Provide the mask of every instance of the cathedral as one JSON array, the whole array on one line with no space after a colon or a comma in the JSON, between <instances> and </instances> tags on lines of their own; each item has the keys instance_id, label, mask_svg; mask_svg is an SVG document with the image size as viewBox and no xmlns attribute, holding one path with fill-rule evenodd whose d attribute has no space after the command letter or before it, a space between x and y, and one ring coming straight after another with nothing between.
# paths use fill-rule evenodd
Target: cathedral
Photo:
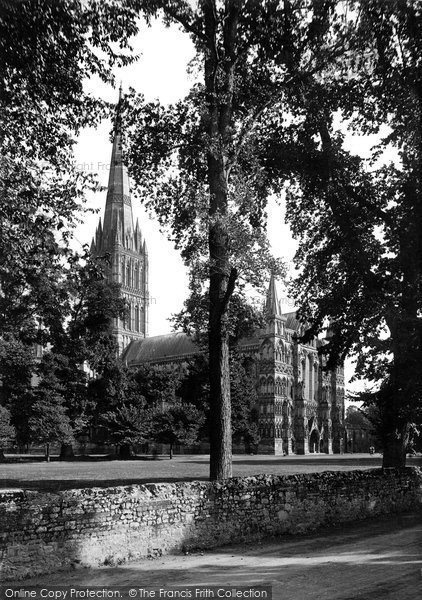
<instances>
[{"instance_id":1,"label":"cathedral","mask_svg":"<svg viewBox=\"0 0 422 600\"><path fill-rule=\"evenodd\" d=\"M278 455L321 453L342 453L344 449L344 370L342 365L334 371L324 371L324 358L317 352L325 340L315 339L306 344L298 344L297 337L303 330L294 312L282 313L274 278L271 277L265 306L266 326L252 337L239 341L238 349L249 372L254 377L259 401L259 424L261 439L257 452ZM125 321L115 320L114 331L124 363L133 368L145 363L176 369L186 364L200 352L191 337L180 332L148 337L148 253L138 223L134 227L128 173L122 159L121 134L121 120L117 109L104 220L99 222L91 248L95 256L108 256L109 264L107 276L122 285L122 294L129 306L129 315Z\"/></svg>"}]
</instances>

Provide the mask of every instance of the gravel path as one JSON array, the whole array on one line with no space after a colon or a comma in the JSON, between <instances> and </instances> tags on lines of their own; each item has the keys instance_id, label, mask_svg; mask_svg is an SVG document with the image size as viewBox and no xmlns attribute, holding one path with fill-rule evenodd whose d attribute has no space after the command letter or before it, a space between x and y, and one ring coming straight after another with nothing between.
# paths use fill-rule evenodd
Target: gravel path
<instances>
[{"instance_id":1,"label":"gravel path","mask_svg":"<svg viewBox=\"0 0 422 600\"><path fill-rule=\"evenodd\" d=\"M296 536L254 545L232 546L210 552L185 556L168 556L154 560L128 564L115 568L87 569L35 578L19 584L27 589L30 585L109 586L114 589L120 586L142 587L189 586L250 586L262 584L273 585L273 600L415 600L422 597L422 512L387 519L363 522L356 525L348 525L340 529L301 537Z\"/></svg>"}]
</instances>

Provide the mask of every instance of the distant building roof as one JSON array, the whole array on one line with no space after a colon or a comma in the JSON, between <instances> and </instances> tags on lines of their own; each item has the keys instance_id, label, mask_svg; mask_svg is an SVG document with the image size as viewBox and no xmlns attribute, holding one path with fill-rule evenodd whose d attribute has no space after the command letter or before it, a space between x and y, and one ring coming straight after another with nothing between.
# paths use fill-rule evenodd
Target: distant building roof
<instances>
[{"instance_id":1,"label":"distant building roof","mask_svg":"<svg viewBox=\"0 0 422 600\"><path fill-rule=\"evenodd\" d=\"M130 366L151 362L157 363L162 362L171 362L191 358L200 353L199 349L190 336L182 332L177 332L158 336L148 337L141 340L132 341L125 350L122 356L122 360ZM255 335L249 338L243 338L238 342L238 346L241 350L250 347L257 347L261 344L264 331L259 331ZM286 319L286 327L291 330L296 331L300 328L300 323L296 318L296 311L283 314Z\"/></svg>"},{"instance_id":2,"label":"distant building roof","mask_svg":"<svg viewBox=\"0 0 422 600\"><path fill-rule=\"evenodd\" d=\"M171 361L173 359L180 359L183 357L193 356L199 353L198 347L194 343L191 337L184 333L179 332L163 335L144 338L143 340L132 341L123 353L122 360L129 365L134 365L149 362Z\"/></svg>"}]
</instances>

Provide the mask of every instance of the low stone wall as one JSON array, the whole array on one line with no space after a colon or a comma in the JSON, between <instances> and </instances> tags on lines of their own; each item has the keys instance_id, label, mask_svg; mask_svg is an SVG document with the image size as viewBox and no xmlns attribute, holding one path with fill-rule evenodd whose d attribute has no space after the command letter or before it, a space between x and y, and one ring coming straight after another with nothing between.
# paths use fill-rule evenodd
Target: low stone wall
<instances>
[{"instance_id":1,"label":"low stone wall","mask_svg":"<svg viewBox=\"0 0 422 600\"><path fill-rule=\"evenodd\" d=\"M0 492L0 579L16 581L27 576L83 565L119 564L123 561L194 548L209 548L244 540L254 540L264 536L303 533L344 522L422 507L422 472L416 468L401 470L374 470L287 476L261 476L233 479L223 483L202 482L140 485L123 487L82 489L49 494L27 491Z\"/></svg>"}]
</instances>

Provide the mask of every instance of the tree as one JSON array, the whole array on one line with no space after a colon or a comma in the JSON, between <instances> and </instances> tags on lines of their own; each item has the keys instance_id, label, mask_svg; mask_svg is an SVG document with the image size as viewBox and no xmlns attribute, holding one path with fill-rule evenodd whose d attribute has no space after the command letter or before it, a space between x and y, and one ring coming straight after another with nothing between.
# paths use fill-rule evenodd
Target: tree
<instances>
[{"instance_id":1,"label":"tree","mask_svg":"<svg viewBox=\"0 0 422 600\"><path fill-rule=\"evenodd\" d=\"M72 436L65 436L60 440L61 444L60 458L73 458L73 452L72 443L75 437L88 427L86 390L87 384L87 377L81 365L73 362L72 357L67 354L64 347L61 352L53 349L44 353L36 370L38 380L34 389L35 394L42 390L53 397L61 399L60 410L66 410L66 418L72 431ZM44 404L41 404L38 411L40 416Z\"/></svg>"},{"instance_id":2,"label":"tree","mask_svg":"<svg viewBox=\"0 0 422 600\"><path fill-rule=\"evenodd\" d=\"M119 446L119 457L125 459L133 457L133 447L148 441L151 435L151 411L140 403L135 404L125 404L110 411L104 414L101 419L103 423L107 428L112 440Z\"/></svg>"},{"instance_id":3,"label":"tree","mask_svg":"<svg viewBox=\"0 0 422 600\"><path fill-rule=\"evenodd\" d=\"M42 319L55 300L60 305L60 287L56 283L60 277L72 230L80 217L86 186L93 183L90 177L76 169L72 151L76 136L82 127L95 125L105 113L106 105L85 92L83 82L87 76L96 75L104 81L113 81L112 66L130 61L123 51L128 45L128 37L136 31L135 14L129 7L110 2L67 0L56 2L52 0L20 0L16 2L2 2L0 10L0 144L2 159L0 169L0 224L2 232L0 243L0 334L12 334L28 343L35 342L39 333L37 320ZM117 43L120 50L113 49Z\"/></svg>"},{"instance_id":4,"label":"tree","mask_svg":"<svg viewBox=\"0 0 422 600\"><path fill-rule=\"evenodd\" d=\"M62 315L54 325L54 342L57 346L66 348L68 356L73 353L75 362L81 364L86 361L92 370L100 374L110 364L114 363L118 350L117 342L112 334L114 319L126 317L127 308L125 300L121 296L120 284L106 278L107 263L103 259L91 257L87 251L82 258L76 257L72 262L65 281L68 309L64 320Z\"/></svg>"},{"instance_id":5,"label":"tree","mask_svg":"<svg viewBox=\"0 0 422 600\"><path fill-rule=\"evenodd\" d=\"M29 411L28 428L31 441L45 444L45 453L46 461L50 462L50 445L52 442L69 443L73 440L73 431L63 403L63 399L49 390L40 387L33 392L33 400Z\"/></svg>"},{"instance_id":6,"label":"tree","mask_svg":"<svg viewBox=\"0 0 422 600\"><path fill-rule=\"evenodd\" d=\"M299 275L291 290L301 310L302 319L311 325L303 340L313 337L329 325L329 342L322 348L328 359L327 368L333 368L350 353L357 357L357 376L371 381L372 389L359 399L379 409L384 466L403 466L415 423L420 422L422 406L421 290L422 250L421 140L422 76L419 58L421 33L420 3L371 1L347 3L348 11L330 13L326 26L337 44L346 48L344 59L335 63L323 79L308 76L297 99L298 120L286 131L274 128L278 143L271 143L271 163L291 184L288 196L288 218L300 243L296 259ZM382 140L373 150L369 166L361 157L353 155L344 148L344 134L333 125L341 119L359 134L377 134ZM376 162L387 149L396 149L396 163Z\"/></svg>"},{"instance_id":7,"label":"tree","mask_svg":"<svg viewBox=\"0 0 422 600\"><path fill-rule=\"evenodd\" d=\"M120 360L116 361L107 365L101 375L88 381L87 391L92 419L92 423L94 427L98 424L99 418L105 413L125 403L136 403L139 399L140 394L128 368L124 366Z\"/></svg>"},{"instance_id":8,"label":"tree","mask_svg":"<svg viewBox=\"0 0 422 600\"><path fill-rule=\"evenodd\" d=\"M245 446L245 451L252 451L257 445L260 439L259 428L258 395L254 378L245 367L242 361L242 357L235 351L232 351L230 361L230 374L232 418L232 438L238 442L243 441Z\"/></svg>"},{"instance_id":9,"label":"tree","mask_svg":"<svg viewBox=\"0 0 422 600\"><path fill-rule=\"evenodd\" d=\"M103 266L87 255L83 263L76 255L61 275L60 283L62 302L58 306L53 300L50 309L46 312L43 324L44 335L50 340L50 348L44 352L35 370L40 380L39 385L53 393L62 397L75 436L87 429L93 412L88 394L87 367L100 377L106 368L110 369L116 360L118 349L112 330L114 318L122 318L126 310L125 302L120 296L120 288L116 283L106 281L103 271ZM63 443L60 457L67 458L73 456L73 449L69 444Z\"/></svg>"},{"instance_id":10,"label":"tree","mask_svg":"<svg viewBox=\"0 0 422 600\"><path fill-rule=\"evenodd\" d=\"M372 427L371 423L364 411L355 406L350 405L346 410L345 424L351 426L355 428L366 429L371 429Z\"/></svg>"},{"instance_id":11,"label":"tree","mask_svg":"<svg viewBox=\"0 0 422 600\"><path fill-rule=\"evenodd\" d=\"M29 442L29 438L27 434L27 427L28 415L26 409L26 399L31 395L32 381L36 366L33 348L28 346L11 334L7 334L0 338L0 375L1 379L0 394L0 410L3 415L10 414L11 424L15 431L18 444L24 444Z\"/></svg>"},{"instance_id":12,"label":"tree","mask_svg":"<svg viewBox=\"0 0 422 600\"><path fill-rule=\"evenodd\" d=\"M146 363L137 368L131 375L136 386L137 391L144 399L147 405L153 409L162 409L173 403L182 377L184 373L170 367L170 368L163 367Z\"/></svg>"},{"instance_id":13,"label":"tree","mask_svg":"<svg viewBox=\"0 0 422 600\"><path fill-rule=\"evenodd\" d=\"M158 366L145 364L134 370L130 370L117 362L115 367L104 372L102 378L92 385L99 397L99 402L95 408L96 422L107 429L113 439L119 446L119 455L123 458L127 458L133 455L133 447L147 441L151 436L151 415L156 411L165 410L175 402L176 393L180 384L181 374L171 369L163 369Z\"/></svg>"},{"instance_id":14,"label":"tree","mask_svg":"<svg viewBox=\"0 0 422 600\"><path fill-rule=\"evenodd\" d=\"M10 423L10 412L4 407L0 405L0 461L5 461L4 450L4 445L15 438L15 431L14 427Z\"/></svg>"},{"instance_id":15,"label":"tree","mask_svg":"<svg viewBox=\"0 0 422 600\"><path fill-rule=\"evenodd\" d=\"M169 452L170 460L173 456L173 448L175 444L192 445L197 439L199 430L204 420L204 414L193 405L178 403L162 411L156 411L152 418L152 433L156 441L170 445Z\"/></svg>"},{"instance_id":16,"label":"tree","mask_svg":"<svg viewBox=\"0 0 422 600\"><path fill-rule=\"evenodd\" d=\"M208 326L211 426L210 475L212 479L223 479L231 475L231 447L228 327L228 312L231 298L240 279L259 286L273 269L278 276L282 271L270 256L264 225L266 203L270 194L280 192L278 175L268 162L267 141L273 140L272 128L283 123L283 111L288 107L295 111L295 98L291 91L303 85L305 75L319 73L339 50L320 41L325 15L337 2L286 2L281 5L276 0L263 3L245 0L202 0L194 10L189 2L171 3L152 1L138 3L140 10L163 11L166 22L179 24L193 39L197 53L196 65L200 80L184 101L166 108L154 103L147 104L140 99L133 102L130 119L133 125L129 145L131 175L140 193L149 198L163 225L168 227L185 260L208 282ZM289 69L293 42L299 47L300 61L293 78Z\"/></svg>"}]
</instances>

